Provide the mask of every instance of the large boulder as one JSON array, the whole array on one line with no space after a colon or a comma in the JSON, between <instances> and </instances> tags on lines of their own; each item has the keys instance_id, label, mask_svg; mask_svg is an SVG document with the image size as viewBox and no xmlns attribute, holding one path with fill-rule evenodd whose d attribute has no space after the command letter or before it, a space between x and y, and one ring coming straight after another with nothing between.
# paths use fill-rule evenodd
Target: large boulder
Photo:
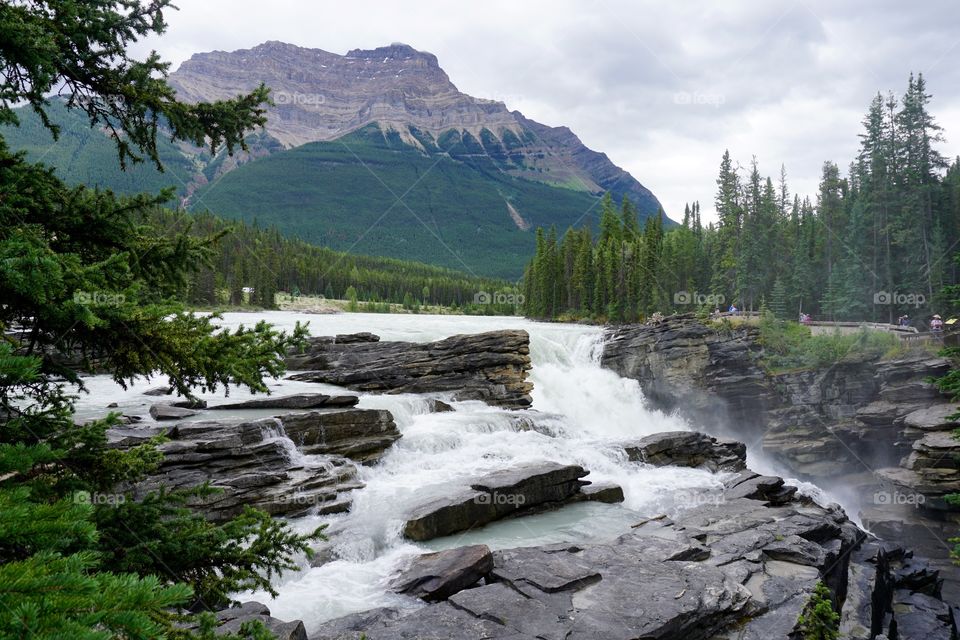
<instances>
[{"instance_id":1,"label":"large boulder","mask_svg":"<svg viewBox=\"0 0 960 640\"><path fill-rule=\"evenodd\" d=\"M481 400L493 405L508 408L525 408L530 407L532 384L526 379L531 366L528 334L521 330L503 330L471 335L459 335L429 343L389 342L345 336L312 338L303 352L289 354L285 361L289 369L304 371L290 377L295 380L328 383L360 391L383 391L391 393L420 393L449 392L456 400Z\"/></svg>"},{"instance_id":2,"label":"large boulder","mask_svg":"<svg viewBox=\"0 0 960 640\"><path fill-rule=\"evenodd\" d=\"M407 518L403 530L405 537L419 542L482 526L505 517L555 507L581 498L581 487L589 483L579 480L589 473L578 465L563 465L552 461L525 465L508 470L495 472L466 483L454 483L445 493L445 497L431 500L412 509Z\"/></svg>"},{"instance_id":3,"label":"large boulder","mask_svg":"<svg viewBox=\"0 0 960 640\"><path fill-rule=\"evenodd\" d=\"M198 411L188 408L162 404L155 404L150 407L149 412L151 416L158 421L179 420L197 415Z\"/></svg>"},{"instance_id":4,"label":"large boulder","mask_svg":"<svg viewBox=\"0 0 960 640\"><path fill-rule=\"evenodd\" d=\"M722 471L740 471L746 467L746 446L738 441L718 439L698 432L676 431L654 434L623 445L630 460L658 466L681 466L705 469L713 472Z\"/></svg>"},{"instance_id":5,"label":"large boulder","mask_svg":"<svg viewBox=\"0 0 960 640\"><path fill-rule=\"evenodd\" d=\"M472 586L489 575L493 568L493 557L489 548L485 545L475 545L420 555L390 584L394 591L419 598L429 602L443 600L464 589Z\"/></svg>"},{"instance_id":6,"label":"large boulder","mask_svg":"<svg viewBox=\"0 0 960 640\"><path fill-rule=\"evenodd\" d=\"M389 411L369 409L350 409L338 411L315 411L278 416L287 435L307 454L337 454L365 463L376 461L401 435Z\"/></svg>"}]
</instances>

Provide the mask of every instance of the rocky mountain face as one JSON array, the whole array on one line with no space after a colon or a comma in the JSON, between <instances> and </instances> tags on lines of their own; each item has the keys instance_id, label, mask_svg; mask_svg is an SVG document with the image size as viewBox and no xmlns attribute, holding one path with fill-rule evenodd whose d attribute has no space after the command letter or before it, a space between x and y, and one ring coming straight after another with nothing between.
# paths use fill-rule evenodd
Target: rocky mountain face
<instances>
[{"instance_id":1,"label":"rocky mountain face","mask_svg":"<svg viewBox=\"0 0 960 640\"><path fill-rule=\"evenodd\" d=\"M548 127L509 110L503 102L471 97L459 91L439 65L436 56L401 43L369 50L354 49L343 55L271 41L246 50L194 54L169 77L180 99L193 102L225 99L256 88L261 82L270 88L274 105L268 109L267 135L289 149L311 142L332 141L375 122L383 131L395 132L404 143L427 152L436 147L446 150L463 145L492 158L500 169L513 176L596 194L611 190L617 197L629 196L644 214L655 213L659 204L653 194L625 171L612 163L604 154L589 149L566 127ZM260 142L255 153L261 153L265 143ZM236 162L222 168L231 169Z\"/></svg>"},{"instance_id":2,"label":"rocky mountain face","mask_svg":"<svg viewBox=\"0 0 960 640\"><path fill-rule=\"evenodd\" d=\"M928 380L944 375L950 363L921 351L894 359L847 358L826 369L769 374L759 366L758 330L750 326L726 332L710 328L691 316L677 316L655 325L631 325L612 330L604 349L603 364L621 375L638 380L652 403L665 410L678 411L713 433L748 440L795 475L853 498L865 527L887 539L907 543L938 562L948 579L947 592L960 595L960 576L947 557L946 539L960 535L960 511L945 502L944 495L960 491L960 440L951 436L958 423L948 418L957 408Z\"/></svg>"}]
</instances>

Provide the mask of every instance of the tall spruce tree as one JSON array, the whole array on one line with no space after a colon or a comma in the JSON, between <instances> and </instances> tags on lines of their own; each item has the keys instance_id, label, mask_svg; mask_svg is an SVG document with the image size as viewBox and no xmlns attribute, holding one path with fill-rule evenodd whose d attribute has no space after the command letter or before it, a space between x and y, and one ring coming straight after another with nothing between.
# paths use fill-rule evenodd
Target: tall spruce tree
<instances>
[{"instance_id":1,"label":"tall spruce tree","mask_svg":"<svg viewBox=\"0 0 960 640\"><path fill-rule=\"evenodd\" d=\"M188 607L197 610L223 605L230 591L270 587L269 576L295 567L294 555L307 550L310 536L300 536L262 512L250 511L220 526L183 506L184 492L155 492L140 500L95 505L81 498L93 492L116 492L118 483L135 481L159 464L159 454L152 443L126 451L107 448L106 429L116 423L116 414L78 426L73 420L71 388L83 388L81 377L57 355L67 353L88 369L94 364L121 385L143 375L160 375L184 395L236 385L266 392L265 378L281 374L283 354L303 339L302 327L289 336L262 324L233 331L219 330L215 317L187 314L173 298L185 288L191 274L210 258L209 240L163 233L151 223L150 212L171 194L125 197L63 184L50 169L31 163L0 140L0 324L5 339L0 344L0 611L0 637L146 639L193 636L176 610ZM48 118L48 95L54 90L112 136L121 163L151 161L158 165L157 134L201 146L239 148L247 131L263 122L264 87L232 100L191 105L179 102L164 77L168 66L152 54L143 62L127 56L133 41L164 30L167 1L115 3L37 0L0 4L0 123L16 124L15 104L27 103L56 135L57 125ZM209 638L213 619L204 616L201 634Z\"/></svg>"}]
</instances>

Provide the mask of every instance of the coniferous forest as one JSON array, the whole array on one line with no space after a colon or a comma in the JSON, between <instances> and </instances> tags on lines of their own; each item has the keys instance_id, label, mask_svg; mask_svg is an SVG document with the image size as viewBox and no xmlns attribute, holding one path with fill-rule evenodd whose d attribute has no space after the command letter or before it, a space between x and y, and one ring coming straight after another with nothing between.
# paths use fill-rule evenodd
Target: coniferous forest
<instances>
[{"instance_id":1,"label":"coniferous forest","mask_svg":"<svg viewBox=\"0 0 960 640\"><path fill-rule=\"evenodd\" d=\"M508 295L514 288L506 281L477 277L441 267L397 259L351 254L309 244L283 235L275 228L266 229L236 221L227 221L209 213L194 214L157 208L146 217L172 236L184 231L197 240L206 239L207 260L187 279L179 295L187 303L200 307L245 305L274 309L278 291L291 295L320 296L331 299L355 299L380 309L390 303L403 305L408 309L422 306L440 306L476 314L513 314L518 310ZM490 301L478 300L485 292L490 294Z\"/></svg>"},{"instance_id":2,"label":"coniferous forest","mask_svg":"<svg viewBox=\"0 0 960 640\"><path fill-rule=\"evenodd\" d=\"M754 312L764 306L782 318L796 319L801 312L819 320L893 322L903 314L916 318L953 311L950 294L943 289L957 283L956 245L960 238L960 158L949 162L936 150L944 135L930 110L931 96L922 75L910 76L904 97L877 94L864 116L858 155L843 168L831 161L824 161L818 194L806 195L792 193L784 166L774 178L764 174L756 157L744 169L726 151L721 159L714 203L719 220L704 225L699 201L686 206L681 226L668 230L654 217L641 228L629 201L618 208L608 196L602 203L597 237L588 228L570 229L560 238L555 230L538 230L536 252L527 268L524 284L528 315L538 318L578 318L620 322L641 320L655 313L736 308Z\"/></svg>"}]
</instances>

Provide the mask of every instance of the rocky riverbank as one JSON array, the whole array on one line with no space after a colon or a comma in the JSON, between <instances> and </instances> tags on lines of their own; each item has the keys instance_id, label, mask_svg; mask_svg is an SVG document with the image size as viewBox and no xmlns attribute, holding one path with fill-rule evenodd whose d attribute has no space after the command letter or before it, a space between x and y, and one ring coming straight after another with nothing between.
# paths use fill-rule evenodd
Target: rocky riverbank
<instances>
[{"instance_id":1,"label":"rocky riverbank","mask_svg":"<svg viewBox=\"0 0 960 640\"><path fill-rule=\"evenodd\" d=\"M860 515L865 526L889 539L907 544L934 558L950 577L950 593L960 597L960 581L947 558L947 538L960 535L960 514L944 502L943 495L960 490L960 441L950 437L959 424L946 418L957 410L928 380L946 373L950 363L922 351L889 360L849 356L824 369L770 374L760 364L761 349L757 328L745 327L722 331L705 325L691 316L674 316L657 325L631 325L610 330L602 358L603 365L622 375L639 381L649 401L661 409L679 412L716 434L739 437L759 447L799 477L851 494L864 506Z\"/></svg>"},{"instance_id":2,"label":"rocky riverbank","mask_svg":"<svg viewBox=\"0 0 960 640\"><path fill-rule=\"evenodd\" d=\"M849 521L837 506L821 507L779 479L744 470L727 477L721 497L672 518L661 516L638 521L629 531L612 534L610 542L598 544L558 544L491 551L481 544L417 556L392 580L392 589L430 603L412 612L386 608L363 612L328 622L310 636L314 640L429 638L462 639L626 639L741 640L797 637L797 621L819 580L830 587L834 607L840 611L844 639L871 640L886 632L889 638L955 639L960 612L943 601L938 573L903 549L878 543ZM728 463L728 453L719 447L713 465ZM666 434L658 441L669 442L674 435Z\"/></svg>"},{"instance_id":3,"label":"rocky riverbank","mask_svg":"<svg viewBox=\"0 0 960 640\"><path fill-rule=\"evenodd\" d=\"M714 473L719 490L670 514L643 514L587 542L539 545L492 550L480 543L408 558L383 584L405 600L404 607L372 609L309 627L272 618L268 608L254 601L219 613L222 631L238 628L245 620L260 620L285 640L432 638L655 638L663 640L735 640L797 637L797 621L818 582L828 585L846 639L875 640L883 632L890 639L957 640L959 612L943 600L941 574L902 545L882 543L857 527L837 505L821 506L779 477L760 475L746 468L747 446L735 440L696 432L672 431L644 436L595 442L628 469L683 467L686 473ZM231 403L178 407L160 391L150 415L170 417L164 422L133 418L108 434L113 447L130 447L162 433L164 460L156 473L131 488L135 496L160 487L189 487L208 482L221 492L193 503L213 520L227 519L249 504L281 517L349 514L368 474L403 440L390 411L358 407L358 396L330 393L299 393ZM381 342L369 333L314 340L308 352L290 357L310 378L388 392L441 391L444 397L483 400L510 410L497 413L514 432L559 441L562 435L545 426L559 417L521 408L528 393L529 344L526 332L494 332L419 345ZM497 520L516 519L586 501L604 502L596 508L623 509L624 489L612 483L592 481L588 466L527 457L523 462L431 488L430 498L412 502L399 527L405 539L418 542L478 529ZM713 369L686 387L685 398L696 398L700 381L736 378L688 336L687 350ZM903 424L919 434L941 433L942 414L916 407ZM325 545L313 566L336 562L337 550ZM427 410L457 415L455 407L431 397ZM713 353L752 353L749 339ZM929 469L933 445L915 456L917 469ZM667 402L669 385L657 390L657 402ZM331 527L331 544L349 530ZM898 390L914 384L904 376L896 380ZM660 358L677 364L676 373L687 359ZM251 417L264 410L276 411L271 417ZM740 376L750 377L743 358ZM749 397L734 387L731 397ZM729 387L721 384L712 391L726 393Z\"/></svg>"}]
</instances>

